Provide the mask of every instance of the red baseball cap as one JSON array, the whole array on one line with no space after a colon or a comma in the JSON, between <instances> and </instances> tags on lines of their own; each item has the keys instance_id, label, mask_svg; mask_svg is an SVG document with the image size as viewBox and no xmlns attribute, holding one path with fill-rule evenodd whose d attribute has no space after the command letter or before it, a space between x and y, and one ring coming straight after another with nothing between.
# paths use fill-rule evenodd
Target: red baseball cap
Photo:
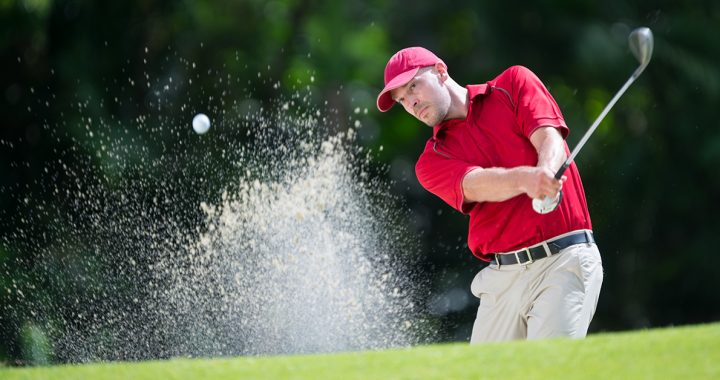
<instances>
[{"instance_id":1,"label":"red baseball cap","mask_svg":"<svg viewBox=\"0 0 720 380\"><path fill-rule=\"evenodd\" d=\"M378 96L377 101L377 107L382 112L387 112L395 103L389 91L403 86L411 80L417 73L420 68L433 65L443 61L433 53L426 49L421 47L411 47L400 50L389 59L384 72L384 80L385 86Z\"/></svg>"}]
</instances>

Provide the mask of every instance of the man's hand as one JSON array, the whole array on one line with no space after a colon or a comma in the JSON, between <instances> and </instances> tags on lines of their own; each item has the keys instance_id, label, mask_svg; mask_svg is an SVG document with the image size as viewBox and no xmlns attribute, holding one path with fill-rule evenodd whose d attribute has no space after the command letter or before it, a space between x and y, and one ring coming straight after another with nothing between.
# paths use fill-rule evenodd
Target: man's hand
<instances>
[{"instance_id":1,"label":"man's hand","mask_svg":"<svg viewBox=\"0 0 720 380\"><path fill-rule=\"evenodd\" d=\"M521 179L519 185L521 190L531 198L536 199L541 199L546 196L551 198L555 197L562 187L563 182L567 179L564 175L559 181L554 178L555 173L545 167L524 167L522 171Z\"/></svg>"}]
</instances>

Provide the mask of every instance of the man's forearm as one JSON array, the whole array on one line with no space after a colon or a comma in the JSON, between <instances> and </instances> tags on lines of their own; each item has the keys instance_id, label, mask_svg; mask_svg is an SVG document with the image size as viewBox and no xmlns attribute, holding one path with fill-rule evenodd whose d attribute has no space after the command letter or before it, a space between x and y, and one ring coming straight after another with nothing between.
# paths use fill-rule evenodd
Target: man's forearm
<instances>
[{"instance_id":1,"label":"man's forearm","mask_svg":"<svg viewBox=\"0 0 720 380\"><path fill-rule=\"evenodd\" d=\"M529 137L538 154L538 161L536 166L522 166L511 168L476 168L469 172L463 180L462 185L465 203L476 202L500 202L525 193L531 198L540 198L544 196L554 196L560 188L562 182L554 179L555 173L566 159L566 154L564 142L560 133L554 127L540 127Z\"/></svg>"},{"instance_id":2,"label":"man's forearm","mask_svg":"<svg viewBox=\"0 0 720 380\"><path fill-rule=\"evenodd\" d=\"M531 142L534 146L538 154L538 160L537 167L542 167L550 169L554 174L563 164L567 157L563 140L559 132L551 127L541 127L531 137Z\"/></svg>"},{"instance_id":3,"label":"man's forearm","mask_svg":"<svg viewBox=\"0 0 720 380\"><path fill-rule=\"evenodd\" d=\"M465 203L476 202L499 202L509 199L526 192L523 185L527 181L526 177L537 168L525 166L511 168L477 168L470 171L464 178L462 184Z\"/></svg>"}]
</instances>

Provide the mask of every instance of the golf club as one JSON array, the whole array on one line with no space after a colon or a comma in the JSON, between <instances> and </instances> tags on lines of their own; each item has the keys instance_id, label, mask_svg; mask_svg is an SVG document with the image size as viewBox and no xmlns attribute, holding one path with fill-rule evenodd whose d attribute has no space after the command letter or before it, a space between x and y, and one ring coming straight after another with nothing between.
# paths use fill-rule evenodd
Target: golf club
<instances>
[{"instance_id":1,"label":"golf club","mask_svg":"<svg viewBox=\"0 0 720 380\"><path fill-rule=\"evenodd\" d=\"M592 134L606 115L631 84L637 79L647 66L651 59L654 44L652 31L646 27L640 27L632 31L629 36L629 48L640 64L639 66L606 106L573 150L568 158L555 174L555 178L559 180ZM559 191L557 195L553 198L547 196L541 199L533 199L532 206L535 211L540 214L546 214L556 209L562 198L562 191Z\"/></svg>"}]
</instances>

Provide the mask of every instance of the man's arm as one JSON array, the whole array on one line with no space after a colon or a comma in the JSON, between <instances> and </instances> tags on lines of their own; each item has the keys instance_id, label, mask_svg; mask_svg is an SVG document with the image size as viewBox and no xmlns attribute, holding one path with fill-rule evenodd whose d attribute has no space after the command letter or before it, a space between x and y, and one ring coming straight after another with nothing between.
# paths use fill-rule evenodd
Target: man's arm
<instances>
[{"instance_id":1,"label":"man's arm","mask_svg":"<svg viewBox=\"0 0 720 380\"><path fill-rule=\"evenodd\" d=\"M476 168L467 173L462 182L463 194L465 203L478 202L500 202L524 193L531 198L554 197L560 189L565 178L558 181L554 179L555 172L562 164L566 158L563 140L558 130L553 127L540 127L534 131L530 137L530 141L538 153L538 163L536 167L524 166L512 168Z\"/></svg>"},{"instance_id":2,"label":"man's arm","mask_svg":"<svg viewBox=\"0 0 720 380\"><path fill-rule=\"evenodd\" d=\"M563 139L559 131L553 127L538 127L530 136L530 141L538 153L538 160L537 167L544 167L550 169L554 174L561 166L567 158Z\"/></svg>"}]
</instances>

